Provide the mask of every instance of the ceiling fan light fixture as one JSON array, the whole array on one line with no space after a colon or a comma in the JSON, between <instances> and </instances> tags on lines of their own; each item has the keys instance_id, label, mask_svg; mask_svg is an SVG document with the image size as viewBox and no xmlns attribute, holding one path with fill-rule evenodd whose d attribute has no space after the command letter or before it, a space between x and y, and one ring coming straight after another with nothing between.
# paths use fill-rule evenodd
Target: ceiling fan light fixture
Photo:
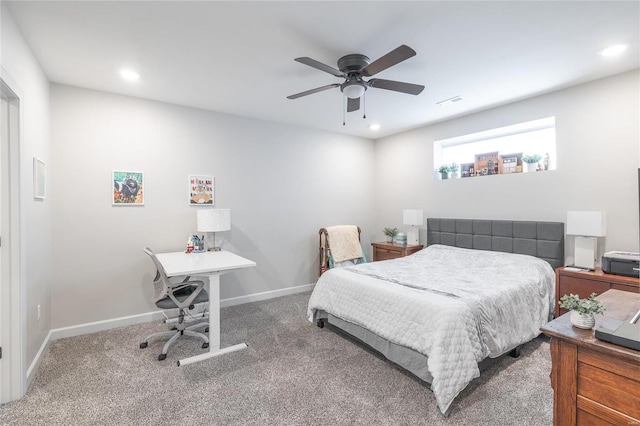
<instances>
[{"instance_id":1,"label":"ceiling fan light fixture","mask_svg":"<svg viewBox=\"0 0 640 426\"><path fill-rule=\"evenodd\" d=\"M341 89L344 95L348 98L355 99L359 99L365 92L366 88L363 83L357 82L352 82L354 83L347 82Z\"/></svg>"}]
</instances>

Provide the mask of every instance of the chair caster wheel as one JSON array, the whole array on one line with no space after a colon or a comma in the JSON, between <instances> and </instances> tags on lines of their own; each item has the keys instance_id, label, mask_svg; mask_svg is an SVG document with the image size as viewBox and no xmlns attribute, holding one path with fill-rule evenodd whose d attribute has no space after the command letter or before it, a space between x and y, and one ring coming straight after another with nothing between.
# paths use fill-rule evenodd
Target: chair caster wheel
<instances>
[{"instance_id":1,"label":"chair caster wheel","mask_svg":"<svg viewBox=\"0 0 640 426\"><path fill-rule=\"evenodd\" d=\"M177 366L180 367L180 361L177 361Z\"/></svg>"},{"instance_id":2,"label":"chair caster wheel","mask_svg":"<svg viewBox=\"0 0 640 426\"><path fill-rule=\"evenodd\" d=\"M209 343L205 343L207 342L203 343L201 347L204 349L208 348L209 347Z\"/></svg>"},{"instance_id":3,"label":"chair caster wheel","mask_svg":"<svg viewBox=\"0 0 640 426\"><path fill-rule=\"evenodd\" d=\"M140 342L139 348L142 349L146 348L148 346L148 342L142 342L141 344Z\"/></svg>"},{"instance_id":4,"label":"chair caster wheel","mask_svg":"<svg viewBox=\"0 0 640 426\"><path fill-rule=\"evenodd\" d=\"M205 332L209 332L209 327L206 327L204 331Z\"/></svg>"},{"instance_id":5,"label":"chair caster wheel","mask_svg":"<svg viewBox=\"0 0 640 426\"><path fill-rule=\"evenodd\" d=\"M167 356L167 354L161 354L158 356L158 360L161 361L165 360Z\"/></svg>"}]
</instances>

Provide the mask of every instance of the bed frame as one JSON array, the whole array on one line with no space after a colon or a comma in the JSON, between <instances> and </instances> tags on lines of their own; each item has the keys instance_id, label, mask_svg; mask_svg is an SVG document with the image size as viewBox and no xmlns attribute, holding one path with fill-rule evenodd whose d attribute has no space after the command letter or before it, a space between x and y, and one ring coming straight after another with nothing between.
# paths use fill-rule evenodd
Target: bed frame
<instances>
[{"instance_id":1,"label":"bed frame","mask_svg":"<svg viewBox=\"0 0 640 426\"><path fill-rule=\"evenodd\" d=\"M440 244L465 248L525 254L544 259L555 269L564 265L564 223L557 222L485 220L427 218L427 245ZM328 323L385 356L389 360L415 375L427 383L431 383L433 379L427 368L427 356L412 349L398 345L383 338L360 326L347 322L324 311L316 311L314 318L318 327L322 328ZM480 371L485 370L498 359L487 358L478 364ZM520 346L508 353L513 357L518 357L520 353Z\"/></svg>"}]
</instances>

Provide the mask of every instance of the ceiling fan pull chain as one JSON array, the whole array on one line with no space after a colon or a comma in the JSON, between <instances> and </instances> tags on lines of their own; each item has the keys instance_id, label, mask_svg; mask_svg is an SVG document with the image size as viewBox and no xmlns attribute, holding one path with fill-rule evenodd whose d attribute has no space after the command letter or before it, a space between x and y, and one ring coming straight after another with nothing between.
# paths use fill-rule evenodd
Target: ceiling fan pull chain
<instances>
[{"instance_id":1,"label":"ceiling fan pull chain","mask_svg":"<svg viewBox=\"0 0 640 426\"><path fill-rule=\"evenodd\" d=\"M346 97L344 96L342 96L343 102L343 106L342 110L343 114L343 126L345 126L345 119L346 101Z\"/></svg>"},{"instance_id":2,"label":"ceiling fan pull chain","mask_svg":"<svg viewBox=\"0 0 640 426\"><path fill-rule=\"evenodd\" d=\"M362 94L363 108L363 119L366 119L366 92Z\"/></svg>"}]
</instances>

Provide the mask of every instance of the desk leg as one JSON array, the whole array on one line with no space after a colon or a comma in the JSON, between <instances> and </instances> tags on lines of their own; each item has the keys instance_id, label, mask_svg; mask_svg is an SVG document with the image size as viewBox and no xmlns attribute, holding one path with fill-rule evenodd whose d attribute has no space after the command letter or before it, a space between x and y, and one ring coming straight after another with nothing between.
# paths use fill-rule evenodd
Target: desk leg
<instances>
[{"instance_id":1,"label":"desk leg","mask_svg":"<svg viewBox=\"0 0 640 426\"><path fill-rule=\"evenodd\" d=\"M209 287L208 291L209 295L209 352L183 359L177 362L178 366L188 365L189 364L247 348L246 342L220 349L220 274L213 274L209 276Z\"/></svg>"}]
</instances>

